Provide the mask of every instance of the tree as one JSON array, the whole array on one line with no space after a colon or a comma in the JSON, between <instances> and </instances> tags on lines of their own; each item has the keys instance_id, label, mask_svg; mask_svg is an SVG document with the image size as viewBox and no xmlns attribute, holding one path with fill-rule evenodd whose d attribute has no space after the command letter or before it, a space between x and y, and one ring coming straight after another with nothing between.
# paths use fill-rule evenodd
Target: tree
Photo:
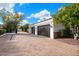
<instances>
[{"instance_id":1,"label":"tree","mask_svg":"<svg viewBox=\"0 0 79 59\"><path fill-rule=\"evenodd\" d=\"M77 39L79 31L79 4L77 3L75 4L71 4L64 6L59 9L55 15L53 15L54 23L55 27L58 23L62 23L64 27L64 29L67 28L69 28L72 33L74 37L74 39Z\"/></svg>"},{"instance_id":2,"label":"tree","mask_svg":"<svg viewBox=\"0 0 79 59\"><path fill-rule=\"evenodd\" d=\"M5 29L7 29L8 32L16 32L17 34L17 29L21 20L22 20L22 15L21 15L17 13L12 13L8 11L5 10L5 9L1 9L3 10L0 10L0 14L3 19L3 21Z\"/></svg>"},{"instance_id":3,"label":"tree","mask_svg":"<svg viewBox=\"0 0 79 59\"><path fill-rule=\"evenodd\" d=\"M29 24L24 24L26 25L21 26L22 31L27 32L28 28L29 28Z\"/></svg>"}]
</instances>

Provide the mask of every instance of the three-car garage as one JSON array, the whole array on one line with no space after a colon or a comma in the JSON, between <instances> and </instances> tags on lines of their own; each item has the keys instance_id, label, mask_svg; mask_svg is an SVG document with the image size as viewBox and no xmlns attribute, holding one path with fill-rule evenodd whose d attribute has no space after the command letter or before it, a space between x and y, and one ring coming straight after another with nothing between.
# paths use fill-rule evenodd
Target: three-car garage
<instances>
[{"instance_id":1,"label":"three-car garage","mask_svg":"<svg viewBox=\"0 0 79 59\"><path fill-rule=\"evenodd\" d=\"M40 35L47 36L51 38L53 38L54 35L53 32L54 31L53 28L52 22L53 24L52 19L52 18L49 19L47 19L43 21L36 23L32 24L31 27L31 33L36 35Z\"/></svg>"}]
</instances>

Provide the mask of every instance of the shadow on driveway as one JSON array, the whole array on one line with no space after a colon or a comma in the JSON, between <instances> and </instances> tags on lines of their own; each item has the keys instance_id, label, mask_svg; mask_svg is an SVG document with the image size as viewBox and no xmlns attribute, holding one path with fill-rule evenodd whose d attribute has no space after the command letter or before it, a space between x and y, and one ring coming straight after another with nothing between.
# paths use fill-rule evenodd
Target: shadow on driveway
<instances>
[{"instance_id":1,"label":"shadow on driveway","mask_svg":"<svg viewBox=\"0 0 79 59\"><path fill-rule=\"evenodd\" d=\"M72 45L79 45L79 40L75 40L71 38L62 38L60 39L60 38L55 40L59 41Z\"/></svg>"}]
</instances>

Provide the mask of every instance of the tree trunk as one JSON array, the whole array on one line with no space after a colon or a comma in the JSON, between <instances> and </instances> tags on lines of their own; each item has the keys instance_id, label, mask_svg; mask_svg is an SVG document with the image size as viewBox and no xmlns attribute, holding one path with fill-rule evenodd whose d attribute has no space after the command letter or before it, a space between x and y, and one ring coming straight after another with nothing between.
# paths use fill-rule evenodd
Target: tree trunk
<instances>
[{"instance_id":1,"label":"tree trunk","mask_svg":"<svg viewBox=\"0 0 79 59\"><path fill-rule=\"evenodd\" d=\"M74 29L74 39L78 39L78 32L79 34L78 26L75 26Z\"/></svg>"},{"instance_id":2,"label":"tree trunk","mask_svg":"<svg viewBox=\"0 0 79 59\"><path fill-rule=\"evenodd\" d=\"M16 30L16 35L17 33L17 28Z\"/></svg>"},{"instance_id":3,"label":"tree trunk","mask_svg":"<svg viewBox=\"0 0 79 59\"><path fill-rule=\"evenodd\" d=\"M79 27L75 25L74 27L70 27L71 32L72 31L74 39L78 39Z\"/></svg>"},{"instance_id":4,"label":"tree trunk","mask_svg":"<svg viewBox=\"0 0 79 59\"><path fill-rule=\"evenodd\" d=\"M75 34L74 35L74 39L78 39L78 33L77 33Z\"/></svg>"}]
</instances>

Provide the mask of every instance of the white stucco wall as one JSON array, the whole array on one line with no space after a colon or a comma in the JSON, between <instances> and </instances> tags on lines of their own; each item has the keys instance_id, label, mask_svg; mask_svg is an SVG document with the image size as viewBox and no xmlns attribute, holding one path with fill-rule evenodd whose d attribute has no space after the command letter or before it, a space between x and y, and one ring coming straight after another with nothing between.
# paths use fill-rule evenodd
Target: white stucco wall
<instances>
[{"instance_id":1,"label":"white stucco wall","mask_svg":"<svg viewBox=\"0 0 79 59\"><path fill-rule=\"evenodd\" d=\"M53 19L50 23L50 38L54 39L54 30Z\"/></svg>"},{"instance_id":2,"label":"white stucco wall","mask_svg":"<svg viewBox=\"0 0 79 59\"><path fill-rule=\"evenodd\" d=\"M30 33L30 35L32 31L30 27L28 30L28 33Z\"/></svg>"},{"instance_id":3,"label":"white stucco wall","mask_svg":"<svg viewBox=\"0 0 79 59\"><path fill-rule=\"evenodd\" d=\"M35 35L38 35L38 28L39 27L35 26Z\"/></svg>"},{"instance_id":4,"label":"white stucco wall","mask_svg":"<svg viewBox=\"0 0 79 59\"><path fill-rule=\"evenodd\" d=\"M54 32L57 32L63 28L63 27L62 23L59 23L58 25L54 27Z\"/></svg>"},{"instance_id":5,"label":"white stucco wall","mask_svg":"<svg viewBox=\"0 0 79 59\"><path fill-rule=\"evenodd\" d=\"M41 22L36 23L31 25L31 27L36 26L40 26L50 24L52 21L52 19L48 19L50 20L46 20Z\"/></svg>"}]
</instances>

